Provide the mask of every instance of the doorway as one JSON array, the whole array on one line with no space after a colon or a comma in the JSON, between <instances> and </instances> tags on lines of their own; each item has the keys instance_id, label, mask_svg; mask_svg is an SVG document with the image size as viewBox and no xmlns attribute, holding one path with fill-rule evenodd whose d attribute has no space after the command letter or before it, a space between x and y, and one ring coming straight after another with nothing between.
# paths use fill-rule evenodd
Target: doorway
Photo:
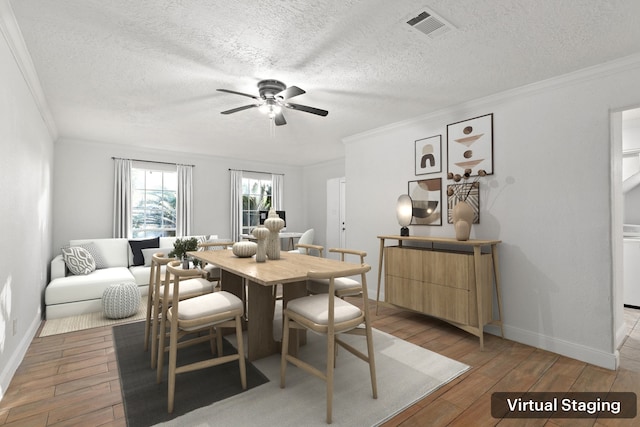
<instances>
[{"instance_id":1,"label":"doorway","mask_svg":"<svg viewBox=\"0 0 640 427\"><path fill-rule=\"evenodd\" d=\"M629 108L611 113L612 167L612 242L613 280L612 301L614 336L614 349L619 349L626 337L629 329L625 322L625 306L640 304L640 270L636 269L637 261L631 262L631 258L636 251L640 255L640 204L640 108Z\"/></svg>"}]
</instances>

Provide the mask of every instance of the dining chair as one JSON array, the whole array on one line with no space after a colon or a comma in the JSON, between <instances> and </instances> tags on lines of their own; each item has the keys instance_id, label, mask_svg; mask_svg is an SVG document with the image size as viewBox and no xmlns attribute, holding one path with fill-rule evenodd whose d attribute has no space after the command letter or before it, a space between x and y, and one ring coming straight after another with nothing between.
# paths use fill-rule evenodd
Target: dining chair
<instances>
[{"instance_id":1,"label":"dining chair","mask_svg":"<svg viewBox=\"0 0 640 427\"><path fill-rule=\"evenodd\" d=\"M285 389L285 381L287 362L291 363L305 371L326 381L326 423L332 423L332 408L334 373L337 344L369 364L372 392L372 398L377 399L377 387L375 369L374 350L366 284L366 273L372 268L365 263L358 267L347 266L343 268L330 271L309 271L307 277L312 280L321 279L329 279L329 288L327 293L307 296L289 301L284 311L284 324L281 359L281 370L280 387ZM288 353L290 329L307 329L327 336L327 355L326 368L324 372L308 363ZM334 295L335 278L360 275L362 282L362 309ZM341 339L339 334L349 334L366 335L367 349L366 355ZM364 323L364 329L360 327Z\"/></svg>"},{"instance_id":2,"label":"dining chair","mask_svg":"<svg viewBox=\"0 0 640 427\"><path fill-rule=\"evenodd\" d=\"M155 370L157 354L157 340L159 312L159 303L158 296L161 280L166 264L176 258L168 258L164 252L157 252L152 255L147 300L147 309L145 325L145 341L144 345L145 351L149 350L150 337L152 337L151 342L151 368Z\"/></svg>"},{"instance_id":3,"label":"dining chair","mask_svg":"<svg viewBox=\"0 0 640 427\"><path fill-rule=\"evenodd\" d=\"M301 236L298 241L298 245L302 244L305 245L313 244L314 239L315 235L315 231L313 228L305 231ZM288 252L297 252L304 253L303 249L297 248L299 249L294 249Z\"/></svg>"},{"instance_id":4,"label":"dining chair","mask_svg":"<svg viewBox=\"0 0 640 427\"><path fill-rule=\"evenodd\" d=\"M210 250L223 250L231 248L233 245L235 243L229 240L217 239L215 240L202 242L198 243L198 248L205 251ZM220 287L221 276L221 272L219 267L212 264L205 264L201 266L205 274L205 278L210 281L216 282L216 287Z\"/></svg>"},{"instance_id":5,"label":"dining chair","mask_svg":"<svg viewBox=\"0 0 640 427\"><path fill-rule=\"evenodd\" d=\"M176 260L173 258L162 258L158 257L154 254L152 260L152 266L154 262L161 266L166 265L164 273L164 279L161 279L161 267L156 268L156 277L154 281L153 308L153 318L151 337L152 348L151 349L151 368L160 370L161 368L158 364L158 358L162 364L160 355L164 353L163 347L158 345L161 336L166 335L166 327L165 323L167 310L174 301L174 291L171 285L172 277L168 267L169 262ZM207 294L214 293L214 283L204 278L201 270L194 269L188 271L193 272L189 279L182 282L178 295L178 299L184 300Z\"/></svg>"},{"instance_id":6,"label":"dining chair","mask_svg":"<svg viewBox=\"0 0 640 427\"><path fill-rule=\"evenodd\" d=\"M323 258L324 247L320 245L298 243L294 246L300 252L307 255L313 255L314 251L318 253L319 257Z\"/></svg>"},{"instance_id":7,"label":"dining chair","mask_svg":"<svg viewBox=\"0 0 640 427\"><path fill-rule=\"evenodd\" d=\"M168 413L172 413L174 409L176 375L197 370L232 362L237 360L239 365L241 385L244 391L247 386L244 349L241 319L244 313L244 306L241 299L226 291L220 291L182 300L177 298L166 312L166 318L170 325L168 349L169 353L168 374L168 399L167 403ZM178 349L193 344L199 343L209 341L211 346L211 352L216 356L205 360L177 366ZM200 273L196 270L187 270L180 268L180 261L172 261L167 266L167 271L173 276L173 295L180 294L180 287L191 280L197 280ZM222 346L222 327L235 328L237 344L237 353L224 356ZM158 361L159 383L161 381L164 350L160 351ZM164 349L165 333L160 333L160 350ZM165 299L169 296L169 284L165 284ZM195 338L183 340L183 336L197 334ZM204 331L209 331L208 336L199 335ZM204 376L203 381L215 380ZM165 330L163 317L161 332Z\"/></svg>"},{"instance_id":8,"label":"dining chair","mask_svg":"<svg viewBox=\"0 0 640 427\"><path fill-rule=\"evenodd\" d=\"M343 298L347 296L358 296L362 291L362 284L353 278L345 277L335 277L335 292L336 296ZM316 279L307 281L307 289L310 294L319 294L328 292L329 283L329 279ZM345 256L349 255L358 256L361 264L363 264L367 253L363 251L343 248L330 248L329 253L339 253L341 261L345 262Z\"/></svg>"}]
</instances>

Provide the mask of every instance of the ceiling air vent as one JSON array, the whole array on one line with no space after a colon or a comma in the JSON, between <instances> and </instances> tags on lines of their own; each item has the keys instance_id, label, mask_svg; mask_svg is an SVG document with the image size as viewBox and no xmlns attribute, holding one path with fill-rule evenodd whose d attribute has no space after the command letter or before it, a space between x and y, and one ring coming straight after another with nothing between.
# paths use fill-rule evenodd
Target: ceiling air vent
<instances>
[{"instance_id":1,"label":"ceiling air vent","mask_svg":"<svg viewBox=\"0 0 640 427\"><path fill-rule=\"evenodd\" d=\"M407 21L407 24L431 38L435 38L440 36L454 28L450 23L430 11L424 10Z\"/></svg>"}]
</instances>

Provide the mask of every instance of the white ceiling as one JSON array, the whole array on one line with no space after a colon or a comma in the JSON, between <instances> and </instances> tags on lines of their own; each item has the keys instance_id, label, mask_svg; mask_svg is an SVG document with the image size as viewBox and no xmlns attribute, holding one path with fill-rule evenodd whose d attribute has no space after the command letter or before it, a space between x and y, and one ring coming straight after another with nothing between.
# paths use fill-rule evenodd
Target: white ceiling
<instances>
[{"instance_id":1,"label":"white ceiling","mask_svg":"<svg viewBox=\"0 0 640 427\"><path fill-rule=\"evenodd\" d=\"M312 164L343 156L343 137L425 114L477 98L640 52L640 0L329 0L247 0L227 1L195 0L11 0L11 4L37 72L60 137L267 161L295 165ZM277 79L308 91L291 101L328 110L327 118L290 110L284 113L289 124L271 129L268 118L254 108L226 116L219 112L251 103L250 98L215 91L218 87L257 95L256 83L263 79ZM427 7L456 28L433 40L405 23Z\"/></svg>"}]
</instances>

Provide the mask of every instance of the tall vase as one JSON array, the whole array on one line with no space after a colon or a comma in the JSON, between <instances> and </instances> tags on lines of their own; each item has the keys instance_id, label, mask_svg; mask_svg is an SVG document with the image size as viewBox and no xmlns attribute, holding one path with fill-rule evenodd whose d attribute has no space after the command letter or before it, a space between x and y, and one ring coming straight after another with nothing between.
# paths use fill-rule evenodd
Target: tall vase
<instances>
[{"instance_id":1,"label":"tall vase","mask_svg":"<svg viewBox=\"0 0 640 427\"><path fill-rule=\"evenodd\" d=\"M452 218L456 235L456 239L460 241L465 241L469 239L472 224L474 217L474 212L470 205L465 201L459 201L454 207L452 213Z\"/></svg>"},{"instance_id":2,"label":"tall vase","mask_svg":"<svg viewBox=\"0 0 640 427\"><path fill-rule=\"evenodd\" d=\"M271 209L268 217L264 222L264 226L270 231L269 236L267 240L266 254L269 259L275 260L280 259L280 241L279 232L284 226L284 221L277 214L275 210Z\"/></svg>"},{"instance_id":3,"label":"tall vase","mask_svg":"<svg viewBox=\"0 0 640 427\"><path fill-rule=\"evenodd\" d=\"M266 250L267 240L270 234L270 230L263 226L259 226L254 228L252 232L253 236L257 239L257 243L256 262L266 262Z\"/></svg>"}]
</instances>

